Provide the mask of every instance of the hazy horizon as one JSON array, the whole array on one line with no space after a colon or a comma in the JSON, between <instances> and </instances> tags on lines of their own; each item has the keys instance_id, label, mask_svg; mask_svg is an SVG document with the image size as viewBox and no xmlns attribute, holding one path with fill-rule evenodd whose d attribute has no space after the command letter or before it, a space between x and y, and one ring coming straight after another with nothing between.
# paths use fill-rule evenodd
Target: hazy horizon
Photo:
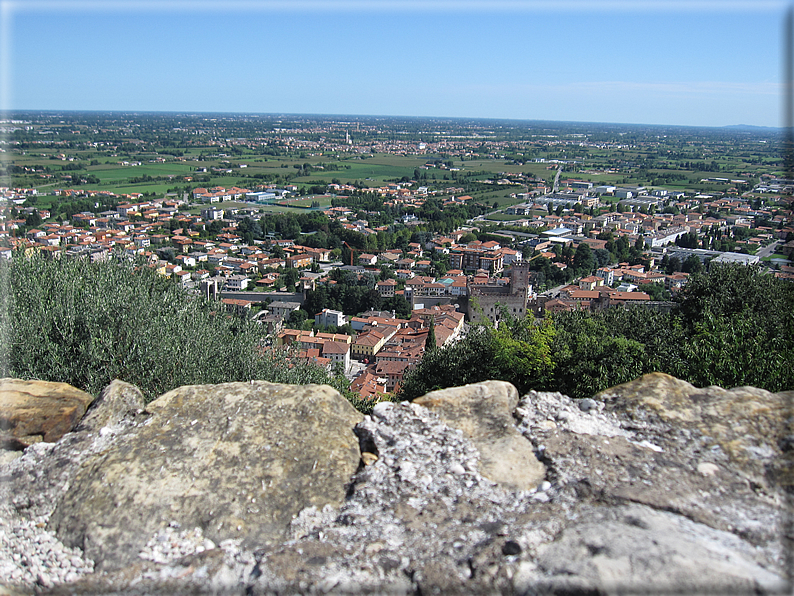
<instances>
[{"instance_id":1,"label":"hazy horizon","mask_svg":"<svg viewBox=\"0 0 794 596\"><path fill-rule=\"evenodd\" d=\"M270 112L238 112L175 110L106 110L18 109L5 112L2 116L7 119L24 114L87 114L150 115L195 116L262 117L349 119L376 119L417 120L501 122L558 125L581 125L631 127L679 128L741 129L775 132L782 131L784 126L751 125L742 123L718 126L667 124L653 124L637 122L601 122L593 121L532 119L528 118L501 118L458 116L411 116L387 114L341 114Z\"/></svg>"}]
</instances>

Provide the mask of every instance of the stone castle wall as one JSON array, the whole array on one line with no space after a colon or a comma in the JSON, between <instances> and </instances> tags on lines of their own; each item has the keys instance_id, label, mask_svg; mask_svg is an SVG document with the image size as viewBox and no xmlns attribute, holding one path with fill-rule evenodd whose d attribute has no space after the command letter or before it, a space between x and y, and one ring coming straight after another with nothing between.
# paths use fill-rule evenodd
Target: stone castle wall
<instances>
[{"instance_id":1,"label":"stone castle wall","mask_svg":"<svg viewBox=\"0 0 794 596\"><path fill-rule=\"evenodd\" d=\"M791 513L791 392L775 394L751 388L698 388L659 372L579 401L554 392L520 395L510 383L494 381L433 392L411 403L380 403L365 417L328 386L290 386L260 382L182 387L146 405L136 387L115 380L90 406L60 437L42 434L57 424L32 424L32 419L59 415L51 405L34 414L36 401L64 390L54 384L5 380L0 391L14 415L4 410L5 453L0 468L0 592L45 594L208 593L218 594L329 593L494 593L527 594L588 593L790 593L786 522Z\"/></svg>"}]
</instances>

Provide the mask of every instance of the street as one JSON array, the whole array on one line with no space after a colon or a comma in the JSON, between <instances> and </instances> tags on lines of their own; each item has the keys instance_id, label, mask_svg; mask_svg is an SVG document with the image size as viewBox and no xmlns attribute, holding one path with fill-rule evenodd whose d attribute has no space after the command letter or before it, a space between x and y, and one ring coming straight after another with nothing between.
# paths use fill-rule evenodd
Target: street
<instances>
[{"instance_id":1,"label":"street","mask_svg":"<svg viewBox=\"0 0 794 596\"><path fill-rule=\"evenodd\" d=\"M757 251L756 256L762 258L770 256L776 252L777 247L781 244L781 240L776 240L767 246L762 248Z\"/></svg>"}]
</instances>

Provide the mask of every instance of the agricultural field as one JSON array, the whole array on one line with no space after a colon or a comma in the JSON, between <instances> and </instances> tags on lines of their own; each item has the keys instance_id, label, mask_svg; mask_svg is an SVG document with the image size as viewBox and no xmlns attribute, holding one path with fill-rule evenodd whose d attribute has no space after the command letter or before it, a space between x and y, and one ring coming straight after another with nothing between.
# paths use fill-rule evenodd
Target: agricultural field
<instances>
[{"instance_id":1,"label":"agricultural field","mask_svg":"<svg viewBox=\"0 0 794 596\"><path fill-rule=\"evenodd\" d=\"M289 198L277 202L274 206L296 209L326 209L332 206L331 205L332 197L328 195L313 195L309 197Z\"/></svg>"},{"instance_id":2,"label":"agricultural field","mask_svg":"<svg viewBox=\"0 0 794 596\"><path fill-rule=\"evenodd\" d=\"M494 135L491 124L483 123L483 136L478 136L476 126L468 125L461 135L454 120L446 124L447 134L438 133L438 123L407 119L370 123L361 118L361 130L350 133L354 141L345 143L345 129L324 117L296 116L288 134L280 132L283 121L265 116L253 122L235 122L233 118L176 115L70 114L27 113L18 115L27 126L9 134L0 172L2 186L39 189L41 206L54 206L60 201L49 194L56 189L111 192L118 195L140 193L148 197L188 193L197 187L239 187L253 190L267 186L296 185L303 196L323 195L329 182L348 184L364 190L396 182L409 182L441 191L449 187L460 188L476 200L498 210L519 201L513 195L527 191L541 181L550 187L562 162L561 186L568 180L585 180L597 185L642 185L696 193L748 193L762 176L783 173L777 130L692 129L683 127L641 127L572 123L543 123L542 135L536 125L517 121ZM510 178L515 185L484 184L485 180ZM702 182L707 178L725 178L727 182ZM292 207L274 205L262 208L273 210Z\"/></svg>"}]
</instances>

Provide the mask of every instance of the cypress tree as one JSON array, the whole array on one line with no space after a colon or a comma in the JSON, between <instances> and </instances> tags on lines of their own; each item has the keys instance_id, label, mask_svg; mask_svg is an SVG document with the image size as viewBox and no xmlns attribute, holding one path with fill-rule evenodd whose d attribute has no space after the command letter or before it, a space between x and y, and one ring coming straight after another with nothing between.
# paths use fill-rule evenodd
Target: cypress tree
<instances>
[{"instance_id":1,"label":"cypress tree","mask_svg":"<svg viewBox=\"0 0 794 596\"><path fill-rule=\"evenodd\" d=\"M425 353L435 350L437 348L435 332L434 328L435 326L434 320L434 316L431 316L429 324L429 329L425 344Z\"/></svg>"}]
</instances>

